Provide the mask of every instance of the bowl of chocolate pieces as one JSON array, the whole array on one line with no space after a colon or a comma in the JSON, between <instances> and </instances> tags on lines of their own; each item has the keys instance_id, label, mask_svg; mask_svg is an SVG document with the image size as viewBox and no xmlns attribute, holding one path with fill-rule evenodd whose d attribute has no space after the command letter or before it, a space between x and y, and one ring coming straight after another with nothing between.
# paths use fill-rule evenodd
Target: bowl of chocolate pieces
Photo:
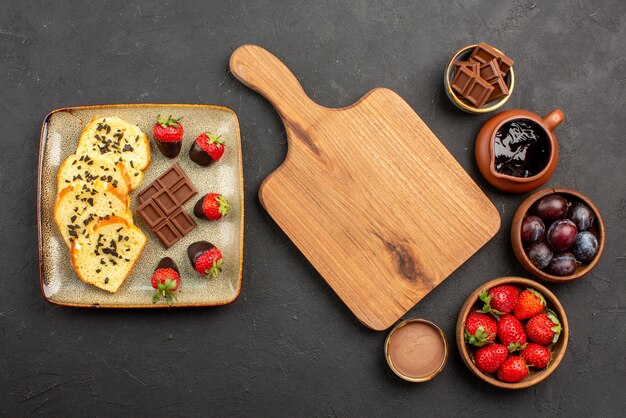
<instances>
[{"instance_id":1,"label":"bowl of chocolate pieces","mask_svg":"<svg viewBox=\"0 0 626 418\"><path fill-rule=\"evenodd\" d=\"M514 61L495 48L482 42L464 47L454 54L447 65L444 75L444 82L446 94L456 107L468 113L477 114L487 113L496 110L505 104L513 92L515 81L514 72L512 66Z\"/></svg>"}]
</instances>

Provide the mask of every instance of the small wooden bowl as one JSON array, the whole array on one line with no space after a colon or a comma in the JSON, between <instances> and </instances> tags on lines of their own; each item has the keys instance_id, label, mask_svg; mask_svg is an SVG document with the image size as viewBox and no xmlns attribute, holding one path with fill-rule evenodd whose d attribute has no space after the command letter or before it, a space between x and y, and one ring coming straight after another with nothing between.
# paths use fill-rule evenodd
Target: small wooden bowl
<instances>
[{"instance_id":1,"label":"small wooden bowl","mask_svg":"<svg viewBox=\"0 0 626 418\"><path fill-rule=\"evenodd\" d=\"M569 326L564 309L554 294L545 287L532 280L518 277L502 277L488 282L476 289L468 298L460 310L456 326L456 337L458 349L463 361L472 372L482 380L494 386L505 389L521 389L530 387L546 379L559 365L566 351L569 335ZM465 322L470 311L482 308L482 303L479 298L479 294L485 289L489 289L502 284L516 285L522 289L529 288L535 289L543 294L548 304L548 308L553 310L561 322L562 330L558 340L552 348L553 357L551 362L545 370L538 370L531 367L529 373L522 381L515 383L509 383L501 382L491 375L485 374L478 369L474 363L464 339Z\"/></svg>"},{"instance_id":2,"label":"small wooden bowl","mask_svg":"<svg viewBox=\"0 0 626 418\"><path fill-rule=\"evenodd\" d=\"M601 256L604 249L605 241L605 228L603 220L595 204L587 197L581 193L568 188L549 188L535 192L524 200L517 210L514 216L511 228L511 242L516 257L523 267L534 276L538 278L549 282L560 283L571 281L579 278L587 274L594 268ZM578 266L573 274L569 276L555 276L541 270L534 266L527 256L521 238L521 225L524 218L535 203L537 201L543 197L555 193L563 194L566 198L580 200L590 207L595 214L596 224L591 230L597 237L599 246L598 252L594 259L588 264L582 264Z\"/></svg>"},{"instance_id":3,"label":"small wooden bowl","mask_svg":"<svg viewBox=\"0 0 626 418\"><path fill-rule=\"evenodd\" d=\"M454 62L467 60L475 48L479 44L472 44L462 48L453 55L446 67L444 74L444 85L446 93L448 97L456 107L468 113L475 114L482 114L491 112L503 106L510 98L514 89L515 83L515 77L513 67L511 67L504 79L509 90L508 94L497 100L487 103L483 107L478 108L470 104L458 96L451 87L451 83L454 77ZM501 52L497 48L496 51Z\"/></svg>"}]
</instances>

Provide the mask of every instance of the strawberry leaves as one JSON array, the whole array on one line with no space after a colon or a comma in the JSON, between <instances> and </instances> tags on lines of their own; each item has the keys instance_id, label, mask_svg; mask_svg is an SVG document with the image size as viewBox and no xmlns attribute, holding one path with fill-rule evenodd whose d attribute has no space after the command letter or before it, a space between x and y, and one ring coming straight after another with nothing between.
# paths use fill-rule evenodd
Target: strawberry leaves
<instances>
[{"instance_id":1,"label":"strawberry leaves","mask_svg":"<svg viewBox=\"0 0 626 418\"><path fill-rule=\"evenodd\" d=\"M207 276L207 278L211 278L212 275L216 279L222 271L222 260L221 258L213 262L212 265L213 266L209 269L205 270L205 272Z\"/></svg>"},{"instance_id":2,"label":"strawberry leaves","mask_svg":"<svg viewBox=\"0 0 626 418\"><path fill-rule=\"evenodd\" d=\"M209 132L205 132L205 134L209 139L209 143L214 144L215 144L217 148L221 148L219 147L223 146L224 142L225 141L221 140L222 135L217 136Z\"/></svg>"},{"instance_id":3,"label":"strawberry leaves","mask_svg":"<svg viewBox=\"0 0 626 418\"><path fill-rule=\"evenodd\" d=\"M495 333L491 334L482 326L479 326L476 330L474 335L470 334L466 328L464 334L464 338L467 343L475 346L480 347L492 342L496 335Z\"/></svg>"},{"instance_id":4,"label":"strawberry leaves","mask_svg":"<svg viewBox=\"0 0 626 418\"><path fill-rule=\"evenodd\" d=\"M221 215L224 216L228 214L230 210L230 206L228 202L224 197L220 195L219 197L216 197L216 200L219 205L219 209L218 210Z\"/></svg>"},{"instance_id":5,"label":"strawberry leaves","mask_svg":"<svg viewBox=\"0 0 626 418\"><path fill-rule=\"evenodd\" d=\"M166 128L170 126L177 127L181 124L178 123L182 120L183 117L177 118L172 118L172 115L169 115L167 118L163 117L159 114L157 117L157 122L161 127Z\"/></svg>"},{"instance_id":6,"label":"strawberry leaves","mask_svg":"<svg viewBox=\"0 0 626 418\"><path fill-rule=\"evenodd\" d=\"M483 313L487 313L494 317L496 320L500 318L498 317L504 313L496 310L491 307L492 295L489 294L487 290L483 290L480 294L479 297L482 302L484 302L483 308L477 311Z\"/></svg>"},{"instance_id":7,"label":"strawberry leaves","mask_svg":"<svg viewBox=\"0 0 626 418\"><path fill-rule=\"evenodd\" d=\"M551 321L556 325L550 329L555 333L555 334L552 340L553 344L557 342L559 337L562 330L562 327L560 322L555 312L551 310L547 309L546 314Z\"/></svg>"},{"instance_id":8,"label":"strawberry leaves","mask_svg":"<svg viewBox=\"0 0 626 418\"><path fill-rule=\"evenodd\" d=\"M172 279L168 278L163 282L159 281L157 289L152 299L153 303L156 303L163 297L166 301L168 305L172 305L177 298L175 293L174 293L177 288L177 281Z\"/></svg>"}]
</instances>

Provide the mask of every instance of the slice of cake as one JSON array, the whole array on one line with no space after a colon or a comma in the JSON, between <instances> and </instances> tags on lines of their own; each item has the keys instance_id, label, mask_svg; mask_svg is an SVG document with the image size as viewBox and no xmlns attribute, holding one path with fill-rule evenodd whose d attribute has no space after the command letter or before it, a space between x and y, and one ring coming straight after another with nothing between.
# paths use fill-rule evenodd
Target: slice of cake
<instances>
[{"instance_id":1,"label":"slice of cake","mask_svg":"<svg viewBox=\"0 0 626 418\"><path fill-rule=\"evenodd\" d=\"M132 214L128 207L127 196L119 194L114 188L107 188L99 184L90 184L83 181L78 181L63 190L58 194L54 210L54 217L61 234L68 245L77 238L88 234L87 226L94 220L99 220L109 217L118 216L128 220L132 223Z\"/></svg>"},{"instance_id":2,"label":"slice of cake","mask_svg":"<svg viewBox=\"0 0 626 418\"><path fill-rule=\"evenodd\" d=\"M72 242L70 254L72 264L79 278L85 282L112 293L116 292L129 274L142 251L147 240L142 231L126 219L121 217L114 216L107 219L93 221L89 228L88 236L82 236Z\"/></svg>"},{"instance_id":3,"label":"slice of cake","mask_svg":"<svg viewBox=\"0 0 626 418\"><path fill-rule=\"evenodd\" d=\"M132 189L136 189L143 180L143 171L149 166L151 159L150 143L147 137L137 126L116 117L94 118L82 132L77 149L75 154L83 154L95 156L107 156L113 163L123 163L129 175Z\"/></svg>"},{"instance_id":4,"label":"slice of cake","mask_svg":"<svg viewBox=\"0 0 626 418\"><path fill-rule=\"evenodd\" d=\"M59 169L57 177L58 187L59 192L65 188L75 185L74 183L82 181L93 184L101 183L107 187L116 189L120 195L126 195L130 190L131 185L130 178L124 164L120 162L116 162L108 156L104 157L79 154L73 154L66 159Z\"/></svg>"}]
</instances>

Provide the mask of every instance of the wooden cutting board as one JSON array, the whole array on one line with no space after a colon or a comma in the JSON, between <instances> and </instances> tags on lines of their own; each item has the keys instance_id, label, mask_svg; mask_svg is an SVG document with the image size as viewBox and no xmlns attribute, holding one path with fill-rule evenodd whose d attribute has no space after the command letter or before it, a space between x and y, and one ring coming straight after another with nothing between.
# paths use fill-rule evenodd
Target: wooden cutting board
<instances>
[{"instance_id":1,"label":"wooden cutting board","mask_svg":"<svg viewBox=\"0 0 626 418\"><path fill-rule=\"evenodd\" d=\"M495 235L500 225L500 213L409 105L393 91L382 88L374 89L353 105L339 109L324 108L308 98L296 78L281 61L260 46L245 45L235 50L230 59L230 71L243 83L269 100L281 116L288 138L288 154L284 163L265 179L258 193L263 206L361 322L373 330L387 329Z\"/></svg>"}]
</instances>

